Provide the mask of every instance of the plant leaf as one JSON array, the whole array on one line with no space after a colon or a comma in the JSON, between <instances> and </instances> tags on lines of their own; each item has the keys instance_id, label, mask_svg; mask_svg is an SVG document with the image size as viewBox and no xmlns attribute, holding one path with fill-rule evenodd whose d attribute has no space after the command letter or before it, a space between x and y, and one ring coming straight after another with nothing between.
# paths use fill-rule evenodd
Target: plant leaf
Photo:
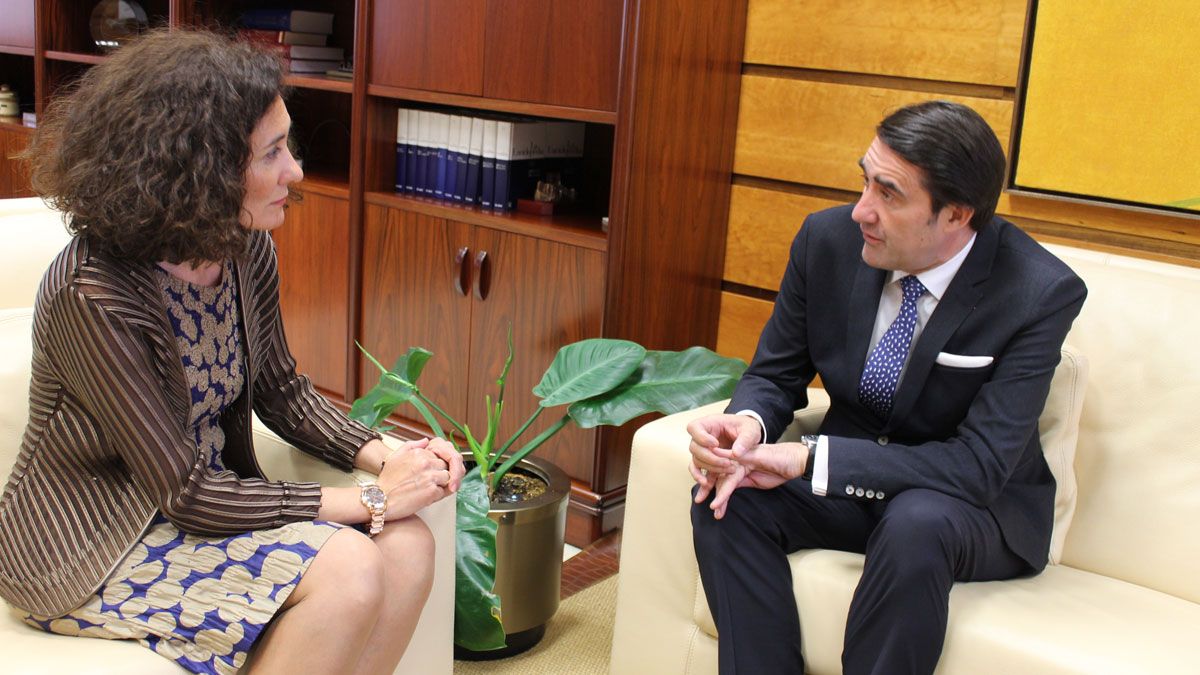
<instances>
[{"instance_id":1,"label":"plant leaf","mask_svg":"<svg viewBox=\"0 0 1200 675\"><path fill-rule=\"evenodd\" d=\"M504 647L506 638L501 621L500 599L494 592L497 524L488 517L489 501L487 488L478 471L468 471L457 494L456 525L456 582L454 640L459 646L476 651L492 650Z\"/></svg>"},{"instance_id":2,"label":"plant leaf","mask_svg":"<svg viewBox=\"0 0 1200 675\"><path fill-rule=\"evenodd\" d=\"M421 347L410 347L406 353L398 358L390 372L398 376L402 379L415 386L425 366L433 354Z\"/></svg>"},{"instance_id":3,"label":"plant leaf","mask_svg":"<svg viewBox=\"0 0 1200 675\"><path fill-rule=\"evenodd\" d=\"M370 428L377 428L384 419L398 406L413 399L417 389L410 383L405 381L391 373L384 373L375 387L354 402L348 414L350 418L362 423Z\"/></svg>"},{"instance_id":4,"label":"plant leaf","mask_svg":"<svg viewBox=\"0 0 1200 675\"><path fill-rule=\"evenodd\" d=\"M619 385L638 368L646 353L644 347L629 341L597 338L585 340L567 345L560 349L533 393L542 399L540 403L541 407L551 407L575 402L608 392Z\"/></svg>"},{"instance_id":5,"label":"plant leaf","mask_svg":"<svg viewBox=\"0 0 1200 675\"><path fill-rule=\"evenodd\" d=\"M635 417L651 412L673 413L691 409L729 397L746 367L745 361L724 357L702 347L693 347L680 352L650 351L636 372L618 387L601 395L576 402L568 409L568 413L581 428L589 428L601 425L620 425Z\"/></svg>"}]
</instances>

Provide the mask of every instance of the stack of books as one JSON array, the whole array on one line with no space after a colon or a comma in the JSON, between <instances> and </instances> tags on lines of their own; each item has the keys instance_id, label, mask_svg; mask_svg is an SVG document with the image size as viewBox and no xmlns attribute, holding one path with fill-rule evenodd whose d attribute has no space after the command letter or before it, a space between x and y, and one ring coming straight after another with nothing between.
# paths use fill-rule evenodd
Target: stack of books
<instances>
[{"instance_id":1,"label":"stack of books","mask_svg":"<svg viewBox=\"0 0 1200 675\"><path fill-rule=\"evenodd\" d=\"M278 53L288 65L289 73L320 73L339 68L345 59L344 49L326 45L333 30L333 13L283 9L258 9L244 12L242 16L240 35L245 39L259 43Z\"/></svg>"},{"instance_id":2,"label":"stack of books","mask_svg":"<svg viewBox=\"0 0 1200 675\"><path fill-rule=\"evenodd\" d=\"M544 120L511 116L479 116L471 111L449 112L399 108L397 122L395 191L507 212L514 208L518 199L532 198L539 182L555 172L566 185L576 185L582 170L585 129L584 123Z\"/></svg>"}]
</instances>

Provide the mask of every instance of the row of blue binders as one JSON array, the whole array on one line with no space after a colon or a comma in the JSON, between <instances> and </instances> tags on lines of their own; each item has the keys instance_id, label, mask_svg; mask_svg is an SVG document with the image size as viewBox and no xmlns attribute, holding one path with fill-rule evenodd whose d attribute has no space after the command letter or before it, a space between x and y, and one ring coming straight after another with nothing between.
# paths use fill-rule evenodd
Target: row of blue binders
<instances>
[{"instance_id":1,"label":"row of blue binders","mask_svg":"<svg viewBox=\"0 0 1200 675\"><path fill-rule=\"evenodd\" d=\"M546 120L511 116L465 114L417 109L399 108L397 119L395 191L503 211L512 210L519 198L532 198L538 182L555 174L568 186L575 181L582 168L585 128L583 123Z\"/></svg>"}]
</instances>

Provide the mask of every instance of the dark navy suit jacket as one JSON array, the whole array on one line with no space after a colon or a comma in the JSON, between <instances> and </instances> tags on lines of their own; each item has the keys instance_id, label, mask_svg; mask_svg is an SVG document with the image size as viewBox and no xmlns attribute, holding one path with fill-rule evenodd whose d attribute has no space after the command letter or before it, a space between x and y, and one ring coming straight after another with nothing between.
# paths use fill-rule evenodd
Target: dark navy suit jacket
<instances>
[{"instance_id":1,"label":"dark navy suit jacket","mask_svg":"<svg viewBox=\"0 0 1200 675\"><path fill-rule=\"evenodd\" d=\"M1079 276L1012 224L996 217L979 231L973 247L913 347L889 417L883 420L859 402L857 393L882 290L889 273L869 267L861 260L862 236L848 205L810 214L795 239L774 310L762 334L754 359L737 387L728 411L751 409L763 415L768 440L777 439L792 419L793 410L807 406L806 387L818 374L833 403L820 430L829 437L829 498L866 499L845 492L846 485L883 491L889 498L909 488L933 489L991 510L1010 549L1039 571L1046 565L1052 528L1055 484L1040 447L1038 425L1062 343L1087 294ZM939 352L995 358L988 367L956 368L934 363Z\"/></svg>"}]
</instances>

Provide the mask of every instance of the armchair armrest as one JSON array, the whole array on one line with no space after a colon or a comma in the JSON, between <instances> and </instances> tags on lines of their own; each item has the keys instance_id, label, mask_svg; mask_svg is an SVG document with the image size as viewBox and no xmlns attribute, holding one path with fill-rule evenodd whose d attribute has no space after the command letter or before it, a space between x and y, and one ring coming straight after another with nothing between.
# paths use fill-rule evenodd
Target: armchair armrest
<instances>
[{"instance_id":1,"label":"armchair armrest","mask_svg":"<svg viewBox=\"0 0 1200 675\"><path fill-rule=\"evenodd\" d=\"M728 400L654 420L640 428L634 436L622 539L619 585L611 667L612 674L655 672L688 672L686 661L699 631L693 618L697 598L698 570L692 543L690 518L692 478L686 467L689 460L687 424L698 418L723 411ZM810 389L810 407L797 413L797 420L786 432L783 440L795 440L805 433L814 433L828 407L828 397L823 390Z\"/></svg>"}]
</instances>

